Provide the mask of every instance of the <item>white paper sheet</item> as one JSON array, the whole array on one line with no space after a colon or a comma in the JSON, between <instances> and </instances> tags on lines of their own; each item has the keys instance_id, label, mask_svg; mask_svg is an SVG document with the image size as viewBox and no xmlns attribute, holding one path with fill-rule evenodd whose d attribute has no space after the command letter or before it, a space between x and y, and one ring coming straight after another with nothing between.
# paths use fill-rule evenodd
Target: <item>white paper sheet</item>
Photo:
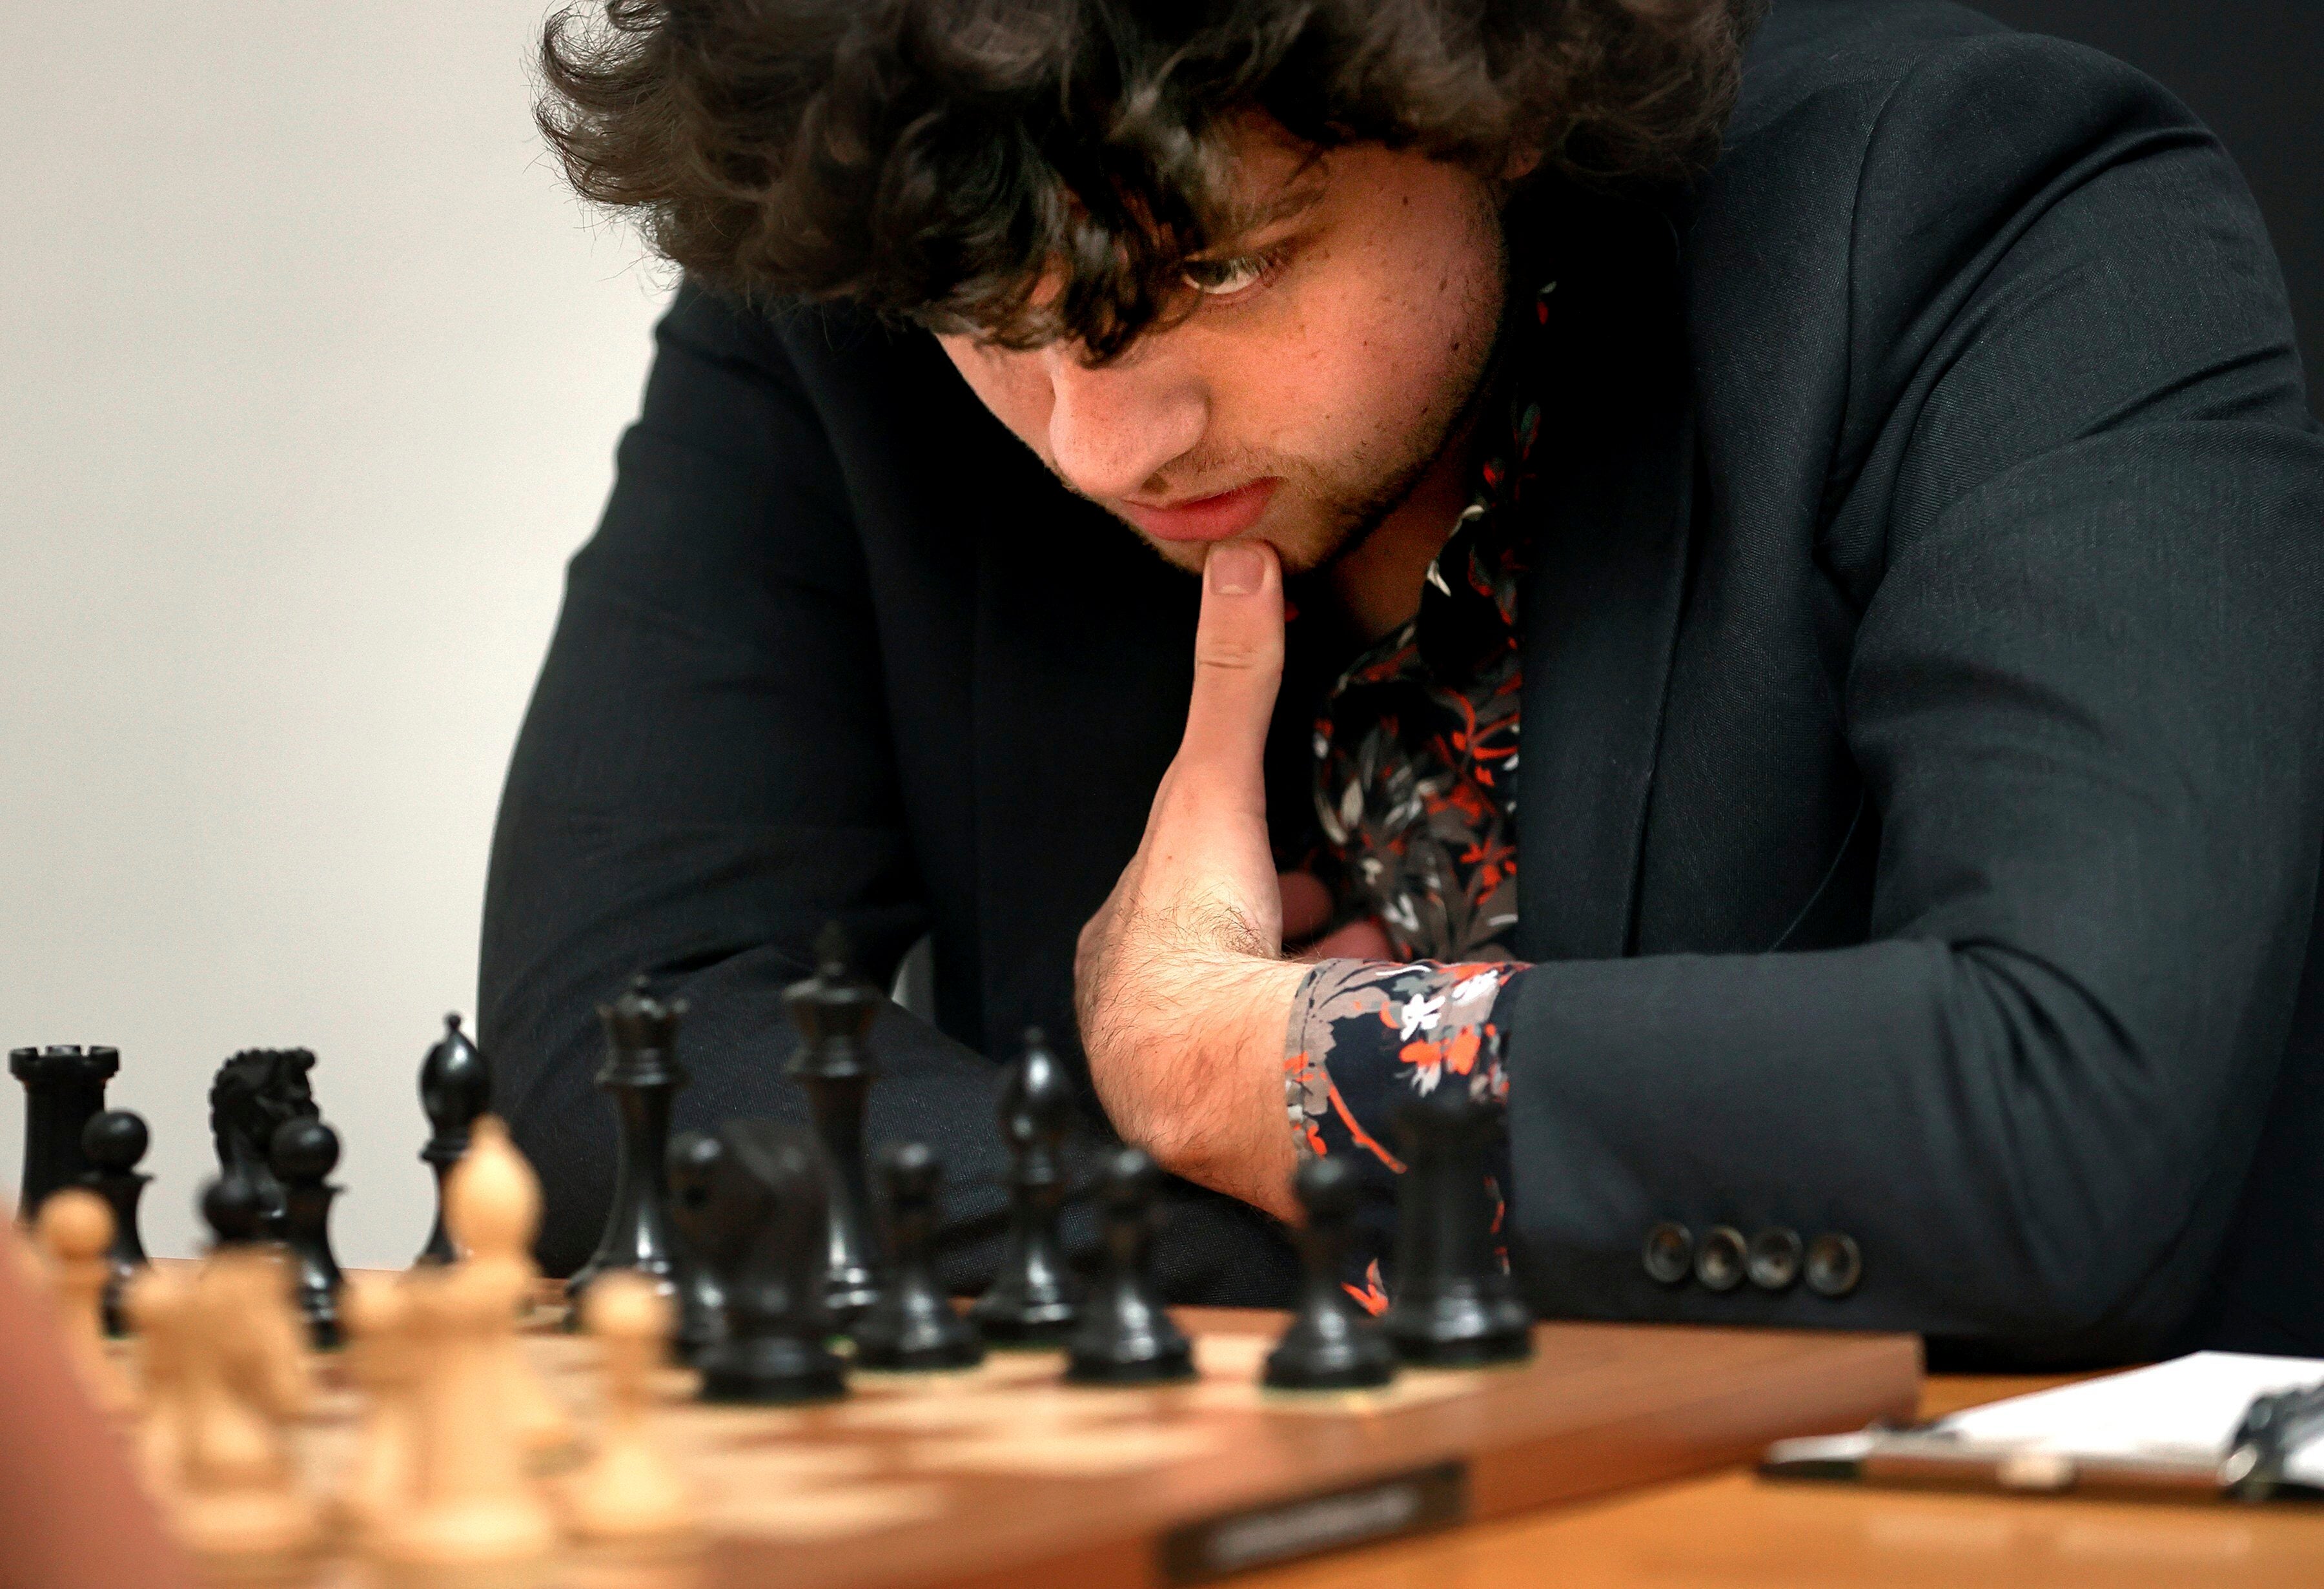
<instances>
[{"instance_id":1,"label":"white paper sheet","mask_svg":"<svg viewBox=\"0 0 2324 1589\"><path fill-rule=\"evenodd\" d=\"M2031 1448L2083 1455L2144 1455L2198 1461L2225 1456L2227 1442L2255 1396L2324 1382L2324 1360L2203 1352L2156 1365L1971 1409L1941 1420L1939 1427L1980 1442L2025 1443ZM2286 1464L2287 1479L2324 1485L2324 1440L2310 1443Z\"/></svg>"}]
</instances>

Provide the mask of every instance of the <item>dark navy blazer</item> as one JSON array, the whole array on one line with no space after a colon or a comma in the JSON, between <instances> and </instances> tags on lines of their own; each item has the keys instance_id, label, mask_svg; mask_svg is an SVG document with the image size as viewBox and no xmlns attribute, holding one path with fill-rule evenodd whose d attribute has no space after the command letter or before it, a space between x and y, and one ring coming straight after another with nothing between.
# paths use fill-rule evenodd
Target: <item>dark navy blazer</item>
<instances>
[{"instance_id":1,"label":"dark navy blazer","mask_svg":"<svg viewBox=\"0 0 2324 1589\"><path fill-rule=\"evenodd\" d=\"M1691 193L1617 200L1545 189L1511 212L1512 236L1556 262L1563 369L1526 595L1518 952L1537 962L1510 1023L1513 1260L1548 1315L1921 1330L1952 1357L2034 1363L2144 1356L2190 1343L2324 1352L2324 982L2310 967L2324 794L2324 450L2308 411L2280 280L2260 221L2228 158L2181 106L2127 68L1940 4L1784 0L1755 42L1724 158ZM481 1019L503 1107L546 1179L552 1269L585 1254L609 1196L613 1117L593 1091L595 1004L642 968L691 998L684 1121L798 1112L779 997L826 917L845 921L874 975L932 933L937 1029L890 1013L872 1133L931 1141L952 1166L958 1279L989 1263L1002 1159L991 1122L996 1069L1030 1022L1069 1042L1074 939L1130 857L1184 719L1196 590L1100 511L1066 494L966 390L931 340L835 309L747 312L690 288L678 293L602 527L582 553L508 781L486 909ZM1662 1224L1848 1237L1861 1266L1844 1293L1657 1280L1639 1252ZM1185 1299L1278 1300L1290 1270L1279 1233L1242 1206L1180 1186L1165 1268ZM1306 727L1329 659L1294 651L1268 771L1282 821L1303 811Z\"/></svg>"}]
</instances>

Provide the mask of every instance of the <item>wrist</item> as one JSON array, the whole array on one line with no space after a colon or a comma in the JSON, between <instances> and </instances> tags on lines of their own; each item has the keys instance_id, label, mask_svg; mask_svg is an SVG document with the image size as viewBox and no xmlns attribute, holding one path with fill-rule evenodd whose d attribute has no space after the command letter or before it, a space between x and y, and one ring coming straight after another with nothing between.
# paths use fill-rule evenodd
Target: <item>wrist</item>
<instances>
[{"instance_id":1,"label":"wrist","mask_svg":"<svg viewBox=\"0 0 2324 1589\"><path fill-rule=\"evenodd\" d=\"M1161 1084L1146 1099L1138 1122L1116 1122L1170 1172L1287 1218L1295 1208L1287 1184L1297 1157L1285 1107L1282 1072L1285 1035L1296 993L1310 967L1268 957L1214 951L1181 962L1183 994L1166 1016L1146 1029L1178 1034L1139 1067Z\"/></svg>"}]
</instances>

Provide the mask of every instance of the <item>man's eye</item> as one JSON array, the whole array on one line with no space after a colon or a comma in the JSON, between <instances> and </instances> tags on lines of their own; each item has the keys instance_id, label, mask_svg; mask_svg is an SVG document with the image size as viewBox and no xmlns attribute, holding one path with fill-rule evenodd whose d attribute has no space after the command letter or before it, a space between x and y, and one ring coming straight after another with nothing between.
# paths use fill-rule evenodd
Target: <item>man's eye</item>
<instances>
[{"instance_id":1,"label":"man's eye","mask_svg":"<svg viewBox=\"0 0 2324 1589\"><path fill-rule=\"evenodd\" d=\"M1270 278L1281 262L1281 251L1277 250L1220 260L1186 262L1183 268L1184 278L1191 288L1207 296L1230 296Z\"/></svg>"}]
</instances>

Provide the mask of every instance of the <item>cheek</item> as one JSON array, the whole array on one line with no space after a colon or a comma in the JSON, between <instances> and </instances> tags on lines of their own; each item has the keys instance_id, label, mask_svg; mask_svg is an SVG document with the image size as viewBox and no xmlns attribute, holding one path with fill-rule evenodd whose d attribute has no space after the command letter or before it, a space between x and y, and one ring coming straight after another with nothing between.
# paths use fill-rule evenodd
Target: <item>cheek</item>
<instances>
[{"instance_id":1,"label":"cheek","mask_svg":"<svg viewBox=\"0 0 2324 1589\"><path fill-rule=\"evenodd\" d=\"M1487 356L1499 319L1500 288L1495 257L1489 248L1426 260L1419 269L1399 260L1400 268L1354 269L1305 307L1295 342L1257 365L1251 377L1250 411L1286 415L1288 426L1277 440L1313 457L1404 448L1410 432L1432 423L1463 394Z\"/></svg>"}]
</instances>

